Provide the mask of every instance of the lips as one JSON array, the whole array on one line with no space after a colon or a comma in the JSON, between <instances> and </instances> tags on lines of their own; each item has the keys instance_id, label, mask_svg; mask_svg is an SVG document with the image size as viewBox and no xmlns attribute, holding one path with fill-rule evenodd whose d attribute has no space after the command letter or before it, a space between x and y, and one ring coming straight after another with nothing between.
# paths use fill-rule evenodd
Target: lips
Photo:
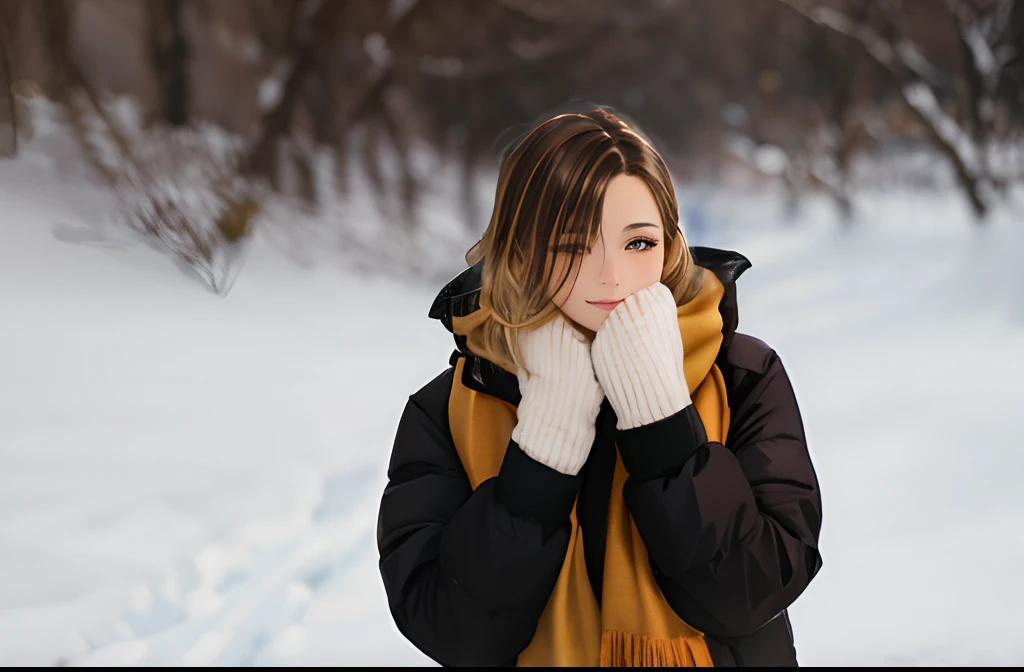
<instances>
[{"instance_id":1,"label":"lips","mask_svg":"<svg viewBox=\"0 0 1024 672\"><path fill-rule=\"evenodd\" d=\"M587 303L603 310L610 311L614 309L618 305L623 301L621 300L601 300L599 301L587 301Z\"/></svg>"}]
</instances>

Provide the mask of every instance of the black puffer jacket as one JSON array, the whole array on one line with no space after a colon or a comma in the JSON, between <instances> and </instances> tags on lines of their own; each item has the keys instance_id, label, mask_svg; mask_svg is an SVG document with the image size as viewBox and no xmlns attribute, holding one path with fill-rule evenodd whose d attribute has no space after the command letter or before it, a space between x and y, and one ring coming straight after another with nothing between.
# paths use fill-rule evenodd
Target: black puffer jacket
<instances>
[{"instance_id":1,"label":"black puffer jacket","mask_svg":"<svg viewBox=\"0 0 1024 672\"><path fill-rule=\"evenodd\" d=\"M617 432L615 415L606 399L597 421L597 436L587 463L577 476L565 476L530 458L511 441L498 476L472 490L450 437L447 410L454 368L450 368L411 396L399 424L378 520L379 565L396 626L421 651L444 666L510 666L531 640L567 552L570 510L578 494L578 515L587 543L585 554L591 585L600 601L607 513L617 444L630 475L622 492L647 548L654 574L668 602L685 621L706 633L715 666L793 666L797 658L787 611L823 565L817 546L821 523L821 499L794 393L778 355L762 341L737 333L736 279L751 264L737 253L694 246L695 262L713 271L727 288L720 307L724 320L724 342L717 362L727 381L731 420L725 445L707 441L702 424L692 405L663 423ZM466 351L464 339L457 337L452 361L465 356L464 385L517 404L520 398L517 378ZM478 307L479 269L474 266L453 280L438 296L429 314L451 330L451 317L468 314Z\"/></svg>"}]
</instances>

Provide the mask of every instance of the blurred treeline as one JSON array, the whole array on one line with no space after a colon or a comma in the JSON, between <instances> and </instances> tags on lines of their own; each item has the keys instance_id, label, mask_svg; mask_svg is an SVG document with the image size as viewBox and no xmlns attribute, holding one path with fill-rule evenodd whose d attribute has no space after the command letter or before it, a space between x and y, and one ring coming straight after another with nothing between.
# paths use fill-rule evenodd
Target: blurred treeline
<instances>
[{"instance_id":1,"label":"blurred treeline","mask_svg":"<svg viewBox=\"0 0 1024 672\"><path fill-rule=\"evenodd\" d=\"M1024 0L0 0L0 155L15 155L19 138L28 137L25 101L40 96L63 104L79 128L96 128L97 117L127 156L133 145L103 108L109 95L130 95L140 104L146 128L183 127L206 121L241 137L245 145L233 170L248 181L267 177L271 185L314 199L314 149L356 159L378 183L383 180L382 154L396 156L402 195L411 213L422 185L412 166L417 146L433 147L462 171L467 218L478 217L470 185L480 168L492 169L502 141L572 98L612 105L637 121L656 141L681 181L719 182L739 173L783 181L796 197L809 190L825 190L848 216L861 180L854 168L862 158L879 167L898 152L927 152L969 200L979 220L1024 172L1020 149L1024 119ZM218 227L229 240L243 236L257 204L235 190ZM116 184L117 162L101 166ZM284 168L299 176L285 187Z\"/></svg>"}]
</instances>

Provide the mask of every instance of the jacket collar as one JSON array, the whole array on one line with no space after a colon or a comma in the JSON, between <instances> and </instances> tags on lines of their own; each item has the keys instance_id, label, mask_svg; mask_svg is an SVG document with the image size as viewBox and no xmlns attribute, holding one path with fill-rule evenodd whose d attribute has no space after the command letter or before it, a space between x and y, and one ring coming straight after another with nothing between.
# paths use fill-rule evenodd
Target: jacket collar
<instances>
[{"instance_id":1,"label":"jacket collar","mask_svg":"<svg viewBox=\"0 0 1024 672\"><path fill-rule=\"evenodd\" d=\"M728 347L738 326L738 309L736 299L736 280L753 265L747 258L737 252L715 248L691 245L690 251L695 263L712 271L726 289L719 308L723 318L723 349ZM442 288L432 304L428 314L430 318L439 320L449 332L453 332L453 317L465 317L480 308L479 299L482 280L482 260L460 273ZM516 377L485 360L475 356L468 350L463 336L454 335L458 351L453 353L452 362L458 357L467 357L462 381L467 387L496 396L517 406L520 396Z\"/></svg>"}]
</instances>

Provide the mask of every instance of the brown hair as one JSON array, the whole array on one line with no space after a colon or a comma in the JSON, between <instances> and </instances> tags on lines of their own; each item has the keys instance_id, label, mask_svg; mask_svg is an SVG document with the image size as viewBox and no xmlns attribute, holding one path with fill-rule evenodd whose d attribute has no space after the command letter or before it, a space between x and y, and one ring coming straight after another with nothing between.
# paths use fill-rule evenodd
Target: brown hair
<instances>
[{"instance_id":1,"label":"brown hair","mask_svg":"<svg viewBox=\"0 0 1024 672\"><path fill-rule=\"evenodd\" d=\"M678 207L668 167L649 141L639 130L605 108L555 116L533 129L501 163L493 211L486 231L465 257L470 266L483 259L481 306L488 310L487 318L467 334L467 346L476 354L514 373L521 361L518 345L518 330L541 325L556 314L551 287L554 259L551 250L557 238L566 234L579 236L586 244L575 250L557 287L561 287L584 254L599 238L604 194L609 181L621 174L642 178L650 189L664 222L665 260L662 282L672 291L678 306L690 301L700 289L702 276L693 261L678 222Z\"/></svg>"}]
</instances>

